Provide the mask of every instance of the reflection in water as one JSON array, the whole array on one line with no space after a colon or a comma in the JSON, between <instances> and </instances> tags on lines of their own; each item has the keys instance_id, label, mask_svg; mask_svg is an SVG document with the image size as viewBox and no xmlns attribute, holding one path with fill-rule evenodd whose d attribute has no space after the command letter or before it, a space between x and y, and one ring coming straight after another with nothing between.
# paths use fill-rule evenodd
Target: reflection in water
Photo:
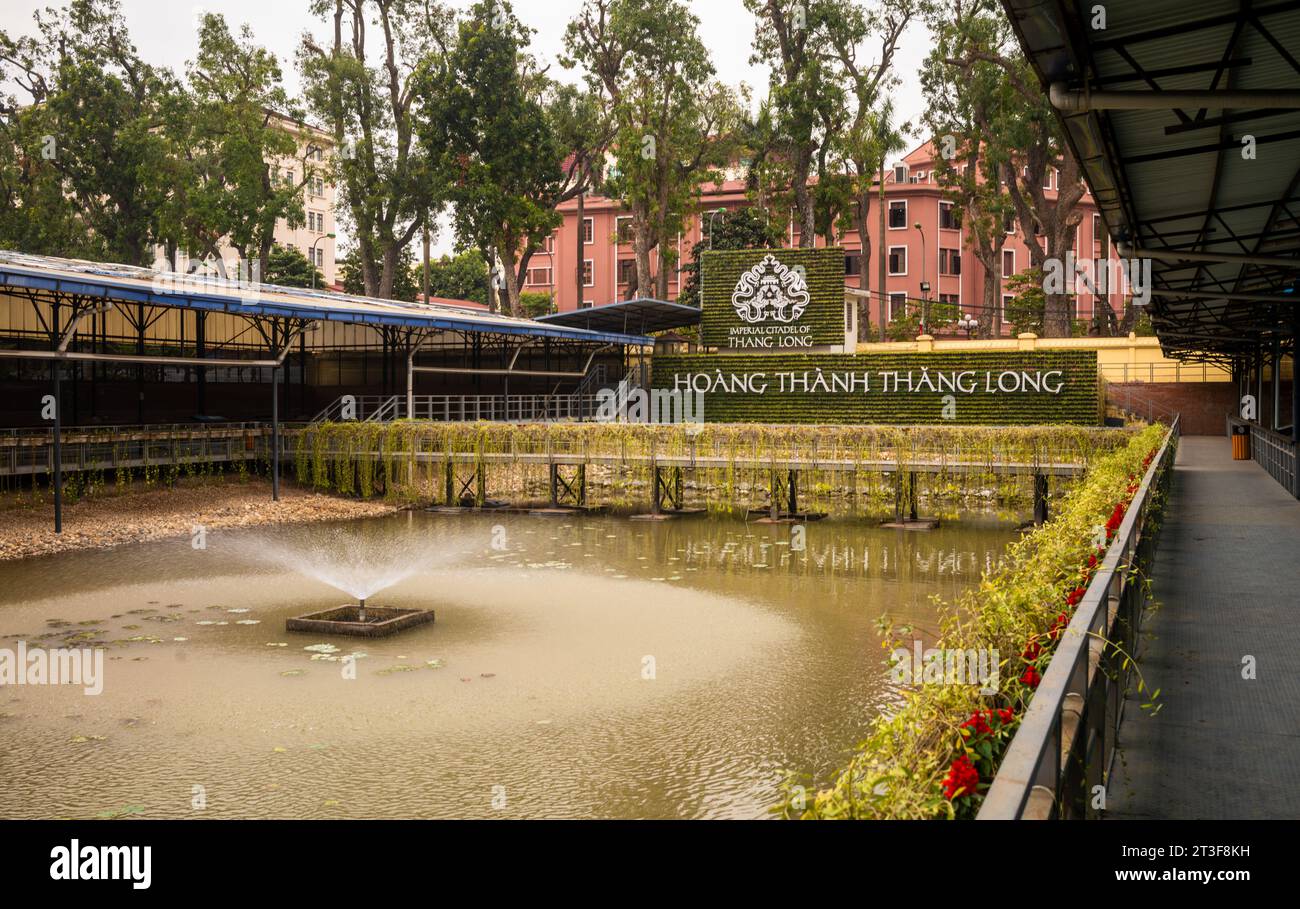
<instances>
[{"instance_id":1,"label":"reflection in water","mask_svg":"<svg viewBox=\"0 0 1300 909\"><path fill-rule=\"evenodd\" d=\"M321 550L322 528L276 528L211 534L202 552L181 541L48 557L0 566L0 647L103 644L108 648L103 695L88 698L70 687L0 688L0 817L80 817L122 813L161 817L762 817L786 769L829 775L892 698L874 623L883 612L924 630L935 628L934 596L948 597L972 584L1015 535L1010 524L976 518L911 535L844 520L807 525L804 551L790 527L698 518L642 525L617 518L418 514L336 526L342 561L365 575L364 552L408 572L374 598L375 605L437 609L438 623L380 641L287 634L284 619L339 600L324 572L301 574L250 553ZM194 786L204 786L206 809L192 808ZM341 657L358 651L352 680Z\"/></svg>"}]
</instances>

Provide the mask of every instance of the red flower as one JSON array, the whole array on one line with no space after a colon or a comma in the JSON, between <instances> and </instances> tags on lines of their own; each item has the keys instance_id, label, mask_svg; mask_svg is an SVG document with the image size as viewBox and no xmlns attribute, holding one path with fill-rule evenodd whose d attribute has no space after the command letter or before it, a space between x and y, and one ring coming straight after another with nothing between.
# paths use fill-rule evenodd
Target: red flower
<instances>
[{"instance_id":1,"label":"red flower","mask_svg":"<svg viewBox=\"0 0 1300 909\"><path fill-rule=\"evenodd\" d=\"M1125 512L1125 507L1123 502L1116 504L1112 513L1105 526L1108 539L1114 536L1122 522Z\"/></svg>"},{"instance_id":2,"label":"red flower","mask_svg":"<svg viewBox=\"0 0 1300 909\"><path fill-rule=\"evenodd\" d=\"M998 708L997 713L999 719L1002 724L1008 724L1014 720L1014 711L1009 708Z\"/></svg>"},{"instance_id":3,"label":"red flower","mask_svg":"<svg viewBox=\"0 0 1300 909\"><path fill-rule=\"evenodd\" d=\"M962 755L955 760L951 766L947 776L943 782L944 795L950 801L959 796L974 794L980 781L979 772L966 755Z\"/></svg>"},{"instance_id":4,"label":"red flower","mask_svg":"<svg viewBox=\"0 0 1300 909\"><path fill-rule=\"evenodd\" d=\"M1068 594L1066 600L1069 607L1075 607L1079 604L1086 593L1086 588L1082 587L1077 587Z\"/></svg>"},{"instance_id":5,"label":"red flower","mask_svg":"<svg viewBox=\"0 0 1300 909\"><path fill-rule=\"evenodd\" d=\"M1027 668L1020 678L1022 683L1032 688L1036 688L1041 680L1041 676L1035 667L1031 665Z\"/></svg>"},{"instance_id":6,"label":"red flower","mask_svg":"<svg viewBox=\"0 0 1300 909\"><path fill-rule=\"evenodd\" d=\"M1098 565L1098 561L1096 553L1090 555L1087 565L1088 569L1095 569Z\"/></svg>"},{"instance_id":7,"label":"red flower","mask_svg":"<svg viewBox=\"0 0 1300 909\"><path fill-rule=\"evenodd\" d=\"M1068 624L1069 619L1066 613L1059 613L1049 630L1048 635L1050 640L1055 641Z\"/></svg>"},{"instance_id":8,"label":"red flower","mask_svg":"<svg viewBox=\"0 0 1300 909\"><path fill-rule=\"evenodd\" d=\"M961 728L970 731L972 736L981 735L991 735L993 731L986 721L984 711L975 711L968 720L961 725Z\"/></svg>"},{"instance_id":9,"label":"red flower","mask_svg":"<svg viewBox=\"0 0 1300 909\"><path fill-rule=\"evenodd\" d=\"M1036 639L1031 638L1028 643L1022 654L1022 658L1028 662L1032 663L1041 655L1042 648Z\"/></svg>"}]
</instances>

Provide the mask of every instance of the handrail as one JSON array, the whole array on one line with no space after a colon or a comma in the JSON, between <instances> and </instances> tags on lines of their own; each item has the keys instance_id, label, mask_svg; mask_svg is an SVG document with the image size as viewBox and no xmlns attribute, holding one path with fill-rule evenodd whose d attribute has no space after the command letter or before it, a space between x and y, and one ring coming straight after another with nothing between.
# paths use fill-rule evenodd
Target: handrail
<instances>
[{"instance_id":1,"label":"handrail","mask_svg":"<svg viewBox=\"0 0 1300 909\"><path fill-rule=\"evenodd\" d=\"M1142 534L1155 489L1167 489L1172 477L1172 460L1181 426L1176 417L1157 454L1148 468L1111 543L1047 667L1019 727L1006 752L978 813L978 820L1098 817L1102 809L1095 797L1097 788L1108 785L1116 738L1123 715L1131 662L1119 656L1116 648L1134 643L1146 601L1146 586L1130 569L1146 565L1154 551L1154 536Z\"/></svg>"},{"instance_id":2,"label":"handrail","mask_svg":"<svg viewBox=\"0 0 1300 909\"><path fill-rule=\"evenodd\" d=\"M1248 428L1251 436L1251 458L1255 461L1294 497L1300 498L1300 448L1291 437L1230 415L1226 419L1230 433L1233 426L1244 426Z\"/></svg>"}]
</instances>

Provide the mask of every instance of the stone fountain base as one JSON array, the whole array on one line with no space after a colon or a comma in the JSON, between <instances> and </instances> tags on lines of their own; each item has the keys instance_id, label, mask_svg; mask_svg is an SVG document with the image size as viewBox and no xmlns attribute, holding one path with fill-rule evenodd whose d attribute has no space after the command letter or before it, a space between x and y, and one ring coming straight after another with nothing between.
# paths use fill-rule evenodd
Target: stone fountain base
<instances>
[{"instance_id":1,"label":"stone fountain base","mask_svg":"<svg viewBox=\"0 0 1300 909\"><path fill-rule=\"evenodd\" d=\"M287 619L286 631L316 634L336 634L374 638L388 636L419 625L435 622L434 610L422 610L366 606L363 620L359 605L350 604L331 609Z\"/></svg>"}]
</instances>

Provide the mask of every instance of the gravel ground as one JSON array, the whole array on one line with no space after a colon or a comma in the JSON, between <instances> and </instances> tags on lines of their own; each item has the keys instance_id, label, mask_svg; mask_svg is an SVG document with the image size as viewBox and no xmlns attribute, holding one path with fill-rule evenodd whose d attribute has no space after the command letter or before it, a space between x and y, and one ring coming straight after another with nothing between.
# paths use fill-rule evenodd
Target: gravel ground
<instances>
[{"instance_id":1,"label":"gravel ground","mask_svg":"<svg viewBox=\"0 0 1300 909\"><path fill-rule=\"evenodd\" d=\"M209 529L312 522L379 516L395 513L397 507L380 501L362 501L331 496L282 485L280 502L272 502L270 484L256 478L245 482L178 482L174 488L133 489L125 493L104 492L64 507L63 534L53 533L53 503L35 505L16 502L11 498L0 502L0 561L72 550L107 548L119 545L189 535L196 524Z\"/></svg>"}]
</instances>

